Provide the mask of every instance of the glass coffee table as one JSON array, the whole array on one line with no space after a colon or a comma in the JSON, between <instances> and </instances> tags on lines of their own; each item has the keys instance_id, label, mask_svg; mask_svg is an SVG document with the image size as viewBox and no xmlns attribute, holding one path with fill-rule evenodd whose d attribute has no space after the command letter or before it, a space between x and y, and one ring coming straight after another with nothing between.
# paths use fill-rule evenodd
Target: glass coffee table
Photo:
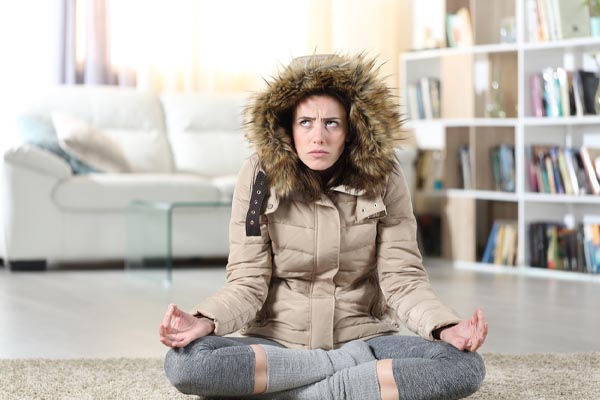
<instances>
[{"instance_id":1,"label":"glass coffee table","mask_svg":"<svg viewBox=\"0 0 600 400\"><path fill-rule=\"evenodd\" d=\"M201 208L203 213L212 208L214 209L231 208L231 202L206 201L202 202L172 202L135 200L130 203L127 212L127 224L125 265L126 271L162 281L163 286L168 287L172 285L173 253L173 214L176 209L190 208Z\"/></svg>"}]
</instances>

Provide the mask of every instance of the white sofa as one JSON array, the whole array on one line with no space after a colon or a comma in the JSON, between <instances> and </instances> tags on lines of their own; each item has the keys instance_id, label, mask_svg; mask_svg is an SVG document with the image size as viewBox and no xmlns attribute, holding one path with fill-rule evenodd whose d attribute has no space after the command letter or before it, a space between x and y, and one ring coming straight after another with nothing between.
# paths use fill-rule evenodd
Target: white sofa
<instances>
[{"instance_id":1,"label":"white sofa","mask_svg":"<svg viewBox=\"0 0 600 400\"><path fill-rule=\"evenodd\" d=\"M12 269L42 269L51 264L123 260L126 250L126 211L132 200L171 201L211 201L230 200L239 168L250 152L242 133L242 111L247 97L243 94L167 94L160 96L125 88L69 86L55 88L35 97L23 114L51 124L51 113L60 112L85 120L121 146L133 170L129 173L104 173L74 174L68 162L51 152L30 144L22 144L4 153L2 193L3 260ZM228 223L231 208L178 210L174 212L173 257L226 257L228 253Z\"/></svg>"}]
</instances>

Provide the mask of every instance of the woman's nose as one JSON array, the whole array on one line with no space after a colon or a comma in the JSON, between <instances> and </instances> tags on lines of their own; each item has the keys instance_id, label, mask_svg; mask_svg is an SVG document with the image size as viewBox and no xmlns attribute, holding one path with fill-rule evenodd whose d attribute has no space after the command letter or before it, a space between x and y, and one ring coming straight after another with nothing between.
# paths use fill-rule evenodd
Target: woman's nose
<instances>
[{"instance_id":1,"label":"woman's nose","mask_svg":"<svg viewBox=\"0 0 600 400\"><path fill-rule=\"evenodd\" d=\"M317 124L315 127L314 131L313 140L314 143L321 144L324 142L324 138L323 134L324 132L324 128L321 124Z\"/></svg>"}]
</instances>

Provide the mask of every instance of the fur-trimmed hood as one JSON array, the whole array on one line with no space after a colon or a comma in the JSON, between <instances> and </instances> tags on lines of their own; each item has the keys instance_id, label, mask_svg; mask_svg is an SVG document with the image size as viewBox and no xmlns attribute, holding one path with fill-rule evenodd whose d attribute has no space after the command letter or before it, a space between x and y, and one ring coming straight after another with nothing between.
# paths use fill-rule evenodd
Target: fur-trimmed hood
<instances>
[{"instance_id":1,"label":"fur-trimmed hood","mask_svg":"<svg viewBox=\"0 0 600 400\"><path fill-rule=\"evenodd\" d=\"M267 84L268 88L252 97L245 111L246 137L254 147L269 183L278 196L285 197L297 191L307 191L311 189L306 178L306 168L302 168L293 144L292 132L282 126L282 116L290 113L299 101L311 94L329 92L337 93L349 103L349 126L353 139L348 145L348 156L341 182L347 188L374 194L383 190L388 176L396 166L394 150L401 138L399 108L391 91L379 75L379 69L374 59L366 59L363 55L347 56L334 54L302 57L295 59Z\"/></svg>"}]
</instances>

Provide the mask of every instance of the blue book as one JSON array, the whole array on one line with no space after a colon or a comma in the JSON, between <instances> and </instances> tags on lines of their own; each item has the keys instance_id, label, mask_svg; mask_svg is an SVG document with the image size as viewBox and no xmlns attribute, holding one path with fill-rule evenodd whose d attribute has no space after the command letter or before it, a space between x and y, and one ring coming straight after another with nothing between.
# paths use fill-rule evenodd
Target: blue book
<instances>
[{"instance_id":1,"label":"blue book","mask_svg":"<svg viewBox=\"0 0 600 400\"><path fill-rule=\"evenodd\" d=\"M482 263L493 263L495 256L496 238L501 224L497 221L495 221L492 227L484 252L482 259Z\"/></svg>"}]
</instances>

